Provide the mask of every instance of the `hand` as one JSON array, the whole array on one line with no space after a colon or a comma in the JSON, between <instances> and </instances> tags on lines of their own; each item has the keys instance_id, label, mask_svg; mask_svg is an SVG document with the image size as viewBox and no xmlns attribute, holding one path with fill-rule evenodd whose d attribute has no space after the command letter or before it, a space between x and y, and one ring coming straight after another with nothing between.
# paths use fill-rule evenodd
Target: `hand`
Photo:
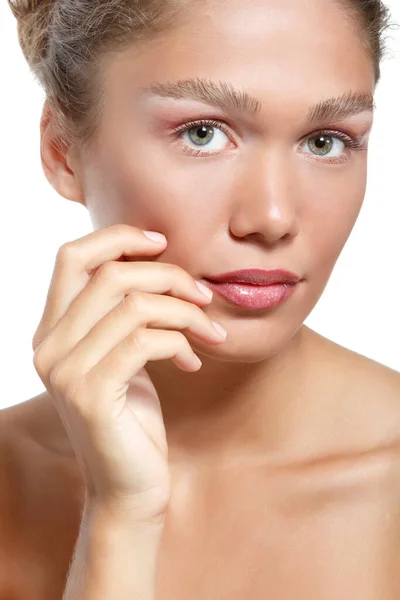
<instances>
[{"instance_id":1,"label":"hand","mask_svg":"<svg viewBox=\"0 0 400 600\"><path fill-rule=\"evenodd\" d=\"M61 246L58 252L43 314L33 339L34 366L53 401L68 434L85 481L87 497L98 504L128 508L134 518L140 521L152 522L165 516L171 493L166 434L158 395L145 369L146 361L170 359L182 370L195 372L202 366L181 329L211 344L222 343L225 338L214 328L213 323L200 307L209 304L210 300L198 288L194 279L179 266L158 262L121 262L124 256L154 256L164 252L167 240L157 243L148 239L140 229L126 225L113 225Z\"/></svg>"}]
</instances>

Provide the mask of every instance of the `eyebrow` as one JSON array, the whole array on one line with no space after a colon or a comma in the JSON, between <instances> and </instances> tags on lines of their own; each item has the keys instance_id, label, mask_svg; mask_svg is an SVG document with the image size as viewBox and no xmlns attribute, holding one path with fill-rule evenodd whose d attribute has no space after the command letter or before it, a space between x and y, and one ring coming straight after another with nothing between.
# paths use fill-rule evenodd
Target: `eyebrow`
<instances>
[{"instance_id":1,"label":"eyebrow","mask_svg":"<svg viewBox=\"0 0 400 600\"><path fill-rule=\"evenodd\" d=\"M206 103L225 110L237 112L249 116L253 116L259 113L263 104L256 98L244 91L236 89L228 82L221 81L217 82L200 78L188 78L172 82L152 82L149 87L141 88L141 92L154 96L167 97L177 99L191 99ZM317 103L309 108L306 119L308 124L325 120L337 120L366 111L373 111L376 107L372 92L349 92L337 97L331 97Z\"/></svg>"}]
</instances>

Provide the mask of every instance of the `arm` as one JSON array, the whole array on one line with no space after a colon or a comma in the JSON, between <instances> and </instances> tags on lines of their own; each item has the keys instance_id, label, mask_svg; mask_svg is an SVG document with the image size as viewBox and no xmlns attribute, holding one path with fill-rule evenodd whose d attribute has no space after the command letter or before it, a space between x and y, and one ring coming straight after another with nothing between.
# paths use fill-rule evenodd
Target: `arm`
<instances>
[{"instance_id":1,"label":"arm","mask_svg":"<svg viewBox=\"0 0 400 600\"><path fill-rule=\"evenodd\" d=\"M81 526L62 600L155 600L155 593L157 556L163 528L163 524L157 524L133 522L123 511L110 510L104 507L95 507L87 502L84 508Z\"/></svg>"}]
</instances>

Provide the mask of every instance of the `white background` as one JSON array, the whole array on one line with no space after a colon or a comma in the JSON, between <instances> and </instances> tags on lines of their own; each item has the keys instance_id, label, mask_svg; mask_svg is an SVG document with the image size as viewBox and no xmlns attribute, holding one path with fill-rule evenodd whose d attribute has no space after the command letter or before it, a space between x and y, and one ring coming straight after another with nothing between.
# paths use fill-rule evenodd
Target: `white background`
<instances>
[{"instance_id":1,"label":"white background","mask_svg":"<svg viewBox=\"0 0 400 600\"><path fill-rule=\"evenodd\" d=\"M46 390L33 366L32 338L42 314L57 250L64 243L87 234L93 230L86 207L68 201L58 195L46 180L40 162L39 139L39 123L44 94L30 72L19 48L14 17L5 1L0 3L0 37L1 83L0 107L1 123L0 162L1 232L0 240L1 280L0 288L1 344L0 366L1 384L0 408L22 402ZM399 269L400 247L400 200L399 195L400 147L400 30L388 30L388 54L382 65L382 78L376 90L377 109L370 141L368 185L364 204L357 222L319 302L305 322L308 326L334 341L400 372L400 300ZM392 20L400 24L400 0L388 0L387 4L392 11Z\"/></svg>"}]
</instances>

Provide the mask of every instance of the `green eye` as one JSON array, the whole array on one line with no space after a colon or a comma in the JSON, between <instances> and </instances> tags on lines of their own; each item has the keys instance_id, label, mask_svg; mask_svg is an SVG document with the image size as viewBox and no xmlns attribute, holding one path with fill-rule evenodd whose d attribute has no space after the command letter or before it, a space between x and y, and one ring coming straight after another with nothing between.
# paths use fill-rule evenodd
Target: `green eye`
<instances>
[{"instance_id":1,"label":"green eye","mask_svg":"<svg viewBox=\"0 0 400 600\"><path fill-rule=\"evenodd\" d=\"M323 156L327 154L332 150L333 144L333 137L329 135L321 134L319 134L308 139L308 146L311 151L312 152Z\"/></svg>"},{"instance_id":2,"label":"green eye","mask_svg":"<svg viewBox=\"0 0 400 600\"><path fill-rule=\"evenodd\" d=\"M214 127L202 125L203 126L199 126L193 127L187 130L188 135L190 139L194 144L201 145L205 145L209 143L213 139L214 135Z\"/></svg>"},{"instance_id":3,"label":"green eye","mask_svg":"<svg viewBox=\"0 0 400 600\"><path fill-rule=\"evenodd\" d=\"M202 120L197 122L193 121L184 124L174 129L175 135L184 142L185 152L197 156L208 156L215 155L226 149L227 142L229 138L228 128L223 123L212 120Z\"/></svg>"}]
</instances>

